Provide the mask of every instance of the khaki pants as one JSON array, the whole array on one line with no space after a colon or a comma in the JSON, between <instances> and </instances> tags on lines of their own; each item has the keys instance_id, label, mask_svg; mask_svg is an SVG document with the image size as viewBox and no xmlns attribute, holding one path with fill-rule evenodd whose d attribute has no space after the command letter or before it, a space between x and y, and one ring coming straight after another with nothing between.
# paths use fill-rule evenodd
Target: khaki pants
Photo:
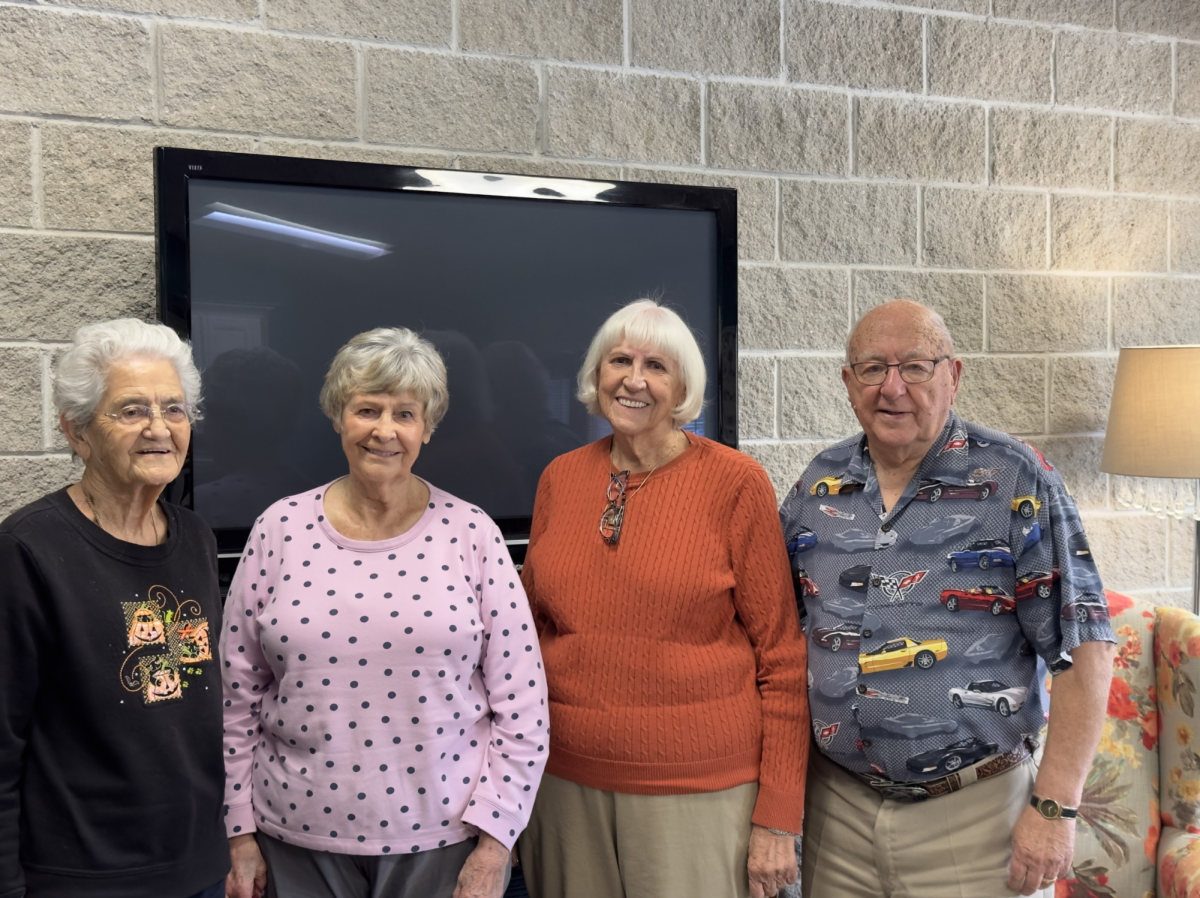
<instances>
[{"instance_id":1,"label":"khaki pants","mask_svg":"<svg viewBox=\"0 0 1200 898\"><path fill-rule=\"evenodd\" d=\"M887 800L815 750L810 753L802 852L803 895L809 898L1001 898L1018 894L1006 888L1012 829L1032 794L1038 763L1031 757L1009 772L975 783L959 791L922 802L906 803ZM1041 898L1054 898L1054 887L1033 893Z\"/></svg>"},{"instance_id":2,"label":"khaki pants","mask_svg":"<svg viewBox=\"0 0 1200 898\"><path fill-rule=\"evenodd\" d=\"M713 793L661 796L636 795L591 789L547 774L542 778L529 825L519 840L519 855L531 898L747 898L749 890L747 867L751 819L758 791L756 782Z\"/></svg>"}]
</instances>

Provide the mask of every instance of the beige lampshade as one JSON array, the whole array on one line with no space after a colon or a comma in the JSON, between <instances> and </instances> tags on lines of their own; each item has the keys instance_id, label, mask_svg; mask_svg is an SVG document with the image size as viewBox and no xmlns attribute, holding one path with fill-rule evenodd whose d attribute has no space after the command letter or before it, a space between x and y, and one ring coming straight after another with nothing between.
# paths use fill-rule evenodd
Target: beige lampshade
<instances>
[{"instance_id":1,"label":"beige lampshade","mask_svg":"<svg viewBox=\"0 0 1200 898\"><path fill-rule=\"evenodd\" d=\"M1200 478L1200 345L1121 348L1111 403L1101 465L1102 471L1130 476L1176 478Z\"/></svg>"}]
</instances>

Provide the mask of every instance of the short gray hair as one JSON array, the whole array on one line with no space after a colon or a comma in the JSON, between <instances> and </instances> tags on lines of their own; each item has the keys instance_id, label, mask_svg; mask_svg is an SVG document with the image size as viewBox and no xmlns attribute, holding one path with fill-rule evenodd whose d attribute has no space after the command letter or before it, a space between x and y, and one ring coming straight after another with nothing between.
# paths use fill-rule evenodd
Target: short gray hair
<instances>
[{"instance_id":1,"label":"short gray hair","mask_svg":"<svg viewBox=\"0 0 1200 898\"><path fill-rule=\"evenodd\" d=\"M325 414L335 423L339 421L347 403L355 393L395 395L411 391L423 405L426 430L431 433L445 416L449 403L446 368L442 358L432 343L409 329L399 328L379 328L356 335L337 352L326 375L320 395L320 405Z\"/></svg>"},{"instance_id":2,"label":"short gray hair","mask_svg":"<svg viewBox=\"0 0 1200 898\"><path fill-rule=\"evenodd\" d=\"M108 375L114 365L129 358L155 358L170 362L178 375L192 420L200 418L201 378L193 359L191 347L168 326L124 318L84 325L76 331L72 345L59 359L53 385L53 400L57 411L78 428L84 428L91 422L107 388Z\"/></svg>"},{"instance_id":3,"label":"short gray hair","mask_svg":"<svg viewBox=\"0 0 1200 898\"><path fill-rule=\"evenodd\" d=\"M606 354L625 338L635 345L652 347L669 355L678 363L685 394L683 402L672 411L676 426L682 426L698 418L703 407L706 382L706 369L702 353L692 331L677 313L652 299L640 299L625 306L609 317L595 334L578 375L577 397L592 415L601 416L597 388L599 368Z\"/></svg>"},{"instance_id":4,"label":"short gray hair","mask_svg":"<svg viewBox=\"0 0 1200 898\"><path fill-rule=\"evenodd\" d=\"M856 320L847 336L845 347L845 364L851 364L851 349L854 340L864 319L869 315L878 311L885 311L898 308L905 308L922 314L925 319L926 334L942 345L945 352L955 355L953 338L943 317L936 311L928 306L910 299L897 297L888 300L866 311Z\"/></svg>"}]
</instances>

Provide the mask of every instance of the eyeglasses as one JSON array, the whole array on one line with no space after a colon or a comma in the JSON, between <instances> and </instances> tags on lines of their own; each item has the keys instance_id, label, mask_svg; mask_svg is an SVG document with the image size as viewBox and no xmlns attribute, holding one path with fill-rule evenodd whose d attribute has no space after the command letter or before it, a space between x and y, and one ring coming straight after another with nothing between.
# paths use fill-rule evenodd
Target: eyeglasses
<instances>
[{"instance_id":1,"label":"eyeglasses","mask_svg":"<svg viewBox=\"0 0 1200 898\"><path fill-rule=\"evenodd\" d=\"M599 526L599 531L605 542L609 545L614 545L618 543L625 512L626 498L626 487L630 471L610 474L610 482L607 489L606 495L608 503L600 519Z\"/></svg>"},{"instance_id":2,"label":"eyeglasses","mask_svg":"<svg viewBox=\"0 0 1200 898\"><path fill-rule=\"evenodd\" d=\"M155 415L160 416L167 424L180 424L191 419L190 410L186 404L178 403L161 408L137 404L125 406L115 413L101 413L115 420L121 425L145 428L150 426Z\"/></svg>"},{"instance_id":3,"label":"eyeglasses","mask_svg":"<svg viewBox=\"0 0 1200 898\"><path fill-rule=\"evenodd\" d=\"M916 359L890 364L874 361L862 362L848 365L852 370L857 380L864 385L880 385L886 381L889 369L896 368L902 380L910 384L917 384L929 381L934 374L937 364L953 357L947 355L934 359Z\"/></svg>"}]
</instances>

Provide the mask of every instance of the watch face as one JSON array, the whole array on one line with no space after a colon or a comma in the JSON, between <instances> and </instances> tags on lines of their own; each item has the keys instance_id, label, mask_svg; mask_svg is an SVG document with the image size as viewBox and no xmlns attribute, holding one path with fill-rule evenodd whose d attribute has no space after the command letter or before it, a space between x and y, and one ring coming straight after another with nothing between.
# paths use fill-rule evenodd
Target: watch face
<instances>
[{"instance_id":1,"label":"watch face","mask_svg":"<svg viewBox=\"0 0 1200 898\"><path fill-rule=\"evenodd\" d=\"M1047 798L1040 801L1038 807L1039 812L1048 819L1056 819L1062 816L1062 807L1057 801Z\"/></svg>"}]
</instances>

